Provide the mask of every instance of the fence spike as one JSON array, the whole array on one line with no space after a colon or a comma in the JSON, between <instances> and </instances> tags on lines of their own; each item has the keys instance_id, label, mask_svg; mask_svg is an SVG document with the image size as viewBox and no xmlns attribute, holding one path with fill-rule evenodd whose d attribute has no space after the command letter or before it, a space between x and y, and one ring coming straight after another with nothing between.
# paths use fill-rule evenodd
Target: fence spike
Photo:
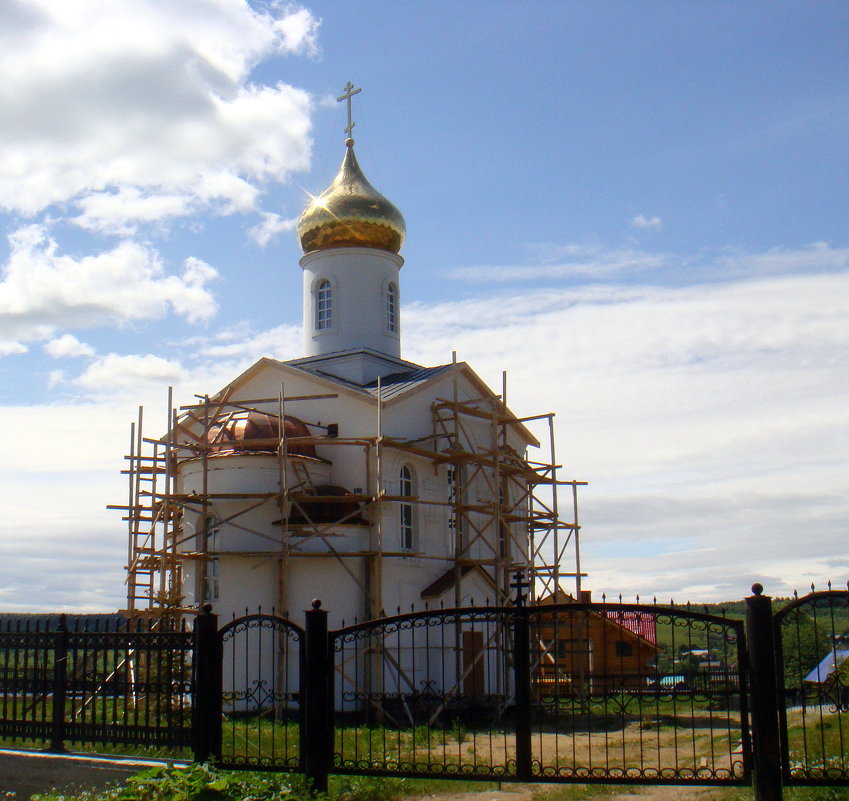
<instances>
[{"instance_id":1,"label":"fence spike","mask_svg":"<svg viewBox=\"0 0 849 801\"><path fill-rule=\"evenodd\" d=\"M815 584L812 582L810 586L811 591L812 593L815 592Z\"/></svg>"},{"instance_id":2,"label":"fence spike","mask_svg":"<svg viewBox=\"0 0 849 801\"><path fill-rule=\"evenodd\" d=\"M828 590L831 591L832 587L832 583L830 579L829 579L827 583Z\"/></svg>"},{"instance_id":3,"label":"fence spike","mask_svg":"<svg viewBox=\"0 0 849 801\"><path fill-rule=\"evenodd\" d=\"M640 602L640 598L639 594L636 594L636 603L639 604Z\"/></svg>"}]
</instances>

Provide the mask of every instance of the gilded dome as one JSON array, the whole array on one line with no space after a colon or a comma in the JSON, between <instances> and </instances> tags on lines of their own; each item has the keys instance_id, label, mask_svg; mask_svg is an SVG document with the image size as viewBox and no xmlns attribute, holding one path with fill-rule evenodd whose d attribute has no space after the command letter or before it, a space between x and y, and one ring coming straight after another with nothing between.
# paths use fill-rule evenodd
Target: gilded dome
<instances>
[{"instance_id":1,"label":"gilded dome","mask_svg":"<svg viewBox=\"0 0 849 801\"><path fill-rule=\"evenodd\" d=\"M367 181L360 168L353 149L353 140L346 141L346 153L339 171L330 186L320 195L311 201L298 220L297 233L303 252L345 247L367 247L398 253L403 243L405 232L405 223L399 210Z\"/></svg>"}]
</instances>

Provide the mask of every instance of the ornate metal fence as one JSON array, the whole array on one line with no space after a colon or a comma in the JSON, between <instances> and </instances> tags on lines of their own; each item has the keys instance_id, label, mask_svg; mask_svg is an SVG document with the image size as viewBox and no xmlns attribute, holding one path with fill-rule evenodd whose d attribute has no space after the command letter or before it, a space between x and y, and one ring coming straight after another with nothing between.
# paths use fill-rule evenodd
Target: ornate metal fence
<instances>
[{"instance_id":1,"label":"ornate metal fence","mask_svg":"<svg viewBox=\"0 0 849 801\"><path fill-rule=\"evenodd\" d=\"M695 612L687 608L613 604L570 604L529 609L531 620L534 775L543 780L556 781L651 783L744 784L749 782L749 738L744 680L745 650L742 622Z\"/></svg>"},{"instance_id":2,"label":"ornate metal fence","mask_svg":"<svg viewBox=\"0 0 849 801\"><path fill-rule=\"evenodd\" d=\"M161 746L179 750L191 746L192 723L191 712L193 635L184 625L161 620L135 624L75 619L69 628L64 614L55 630L48 630L47 622L8 623L0 633L0 736L8 741L37 746L49 745L52 751L62 751L66 744L124 744Z\"/></svg>"},{"instance_id":3,"label":"ornate metal fence","mask_svg":"<svg viewBox=\"0 0 849 801\"><path fill-rule=\"evenodd\" d=\"M777 673L780 701L779 706L783 780L786 785L817 784L849 784L849 591L831 591L815 592L813 586L811 594L794 600L774 615L774 636L777 655Z\"/></svg>"},{"instance_id":4,"label":"ornate metal fence","mask_svg":"<svg viewBox=\"0 0 849 801\"><path fill-rule=\"evenodd\" d=\"M742 623L681 608L612 604L566 604L554 606L459 609L413 613L353 626L331 633L335 672L333 699L335 706L333 772L492 779L505 778L559 782L742 784L749 782L749 738L744 687L745 653Z\"/></svg>"},{"instance_id":5,"label":"ornate metal fence","mask_svg":"<svg viewBox=\"0 0 849 801\"><path fill-rule=\"evenodd\" d=\"M50 629L46 623L6 623L0 630L0 736L5 742L61 750L68 744L153 745L229 767L304 772L321 791L332 773L559 782L653 784L754 784L758 801L779 801L783 785L849 785L849 592L830 590L794 599L776 614L761 585L754 585L744 622L674 606L575 603L466 608L409 613L328 631L327 614L316 601L304 629L278 616L257 614L237 619L220 628L209 606L195 619L193 631L165 619L131 625L79 620Z\"/></svg>"}]
</instances>

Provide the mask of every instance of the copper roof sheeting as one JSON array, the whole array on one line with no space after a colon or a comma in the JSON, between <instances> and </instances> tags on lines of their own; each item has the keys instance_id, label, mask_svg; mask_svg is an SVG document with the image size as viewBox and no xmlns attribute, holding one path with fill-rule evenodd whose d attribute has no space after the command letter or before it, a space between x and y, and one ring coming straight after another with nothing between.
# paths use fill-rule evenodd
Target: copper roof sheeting
<instances>
[{"instance_id":1,"label":"copper roof sheeting","mask_svg":"<svg viewBox=\"0 0 849 801\"><path fill-rule=\"evenodd\" d=\"M277 453L278 448L271 440L279 441L281 437L279 416L253 410L239 410L222 417L211 424L207 436L207 441L216 453L253 452ZM297 418L285 415L283 431L287 440L310 436L307 425ZM286 452L291 455L317 456L314 444L295 442L287 442Z\"/></svg>"}]
</instances>

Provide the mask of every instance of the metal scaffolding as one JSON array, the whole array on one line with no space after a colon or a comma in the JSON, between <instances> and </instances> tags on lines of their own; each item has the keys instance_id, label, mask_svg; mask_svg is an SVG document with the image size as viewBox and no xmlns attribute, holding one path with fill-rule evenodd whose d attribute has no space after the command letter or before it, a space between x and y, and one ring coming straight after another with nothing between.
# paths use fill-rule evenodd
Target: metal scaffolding
<instances>
[{"instance_id":1,"label":"metal scaffolding","mask_svg":"<svg viewBox=\"0 0 849 801\"><path fill-rule=\"evenodd\" d=\"M460 399L458 373L455 369L451 397L435 399L431 406L432 435L413 440L383 435L382 413L385 405L379 383L375 400L374 430L364 436L340 437L335 427L307 420L310 401L337 397L333 395L286 396L282 384L278 398L234 399L232 385L216 397L196 396L199 402L175 409L169 388L166 435L160 438L145 437L143 408L131 427L129 452L125 457L129 488L127 504L109 507L122 510L128 526L127 611L134 612L183 609L186 564L196 562L195 576L206 576L209 562L219 556L209 530L210 510L219 501L239 501L244 507L226 520L227 524L258 538L267 545L249 552L279 562L277 612L286 615L287 579L299 556L335 558L362 590L364 616L374 618L383 613L382 577L384 561L399 558L442 559L453 576L454 605L461 606L461 579L470 569L481 568L493 579L497 604L508 602L511 576L521 569L529 578L532 599L559 592L580 597L581 577L577 488L586 482L559 479L555 449L553 412L518 419L506 408L506 372L500 396L482 393L478 398ZM244 453L275 454L279 474L274 490L220 494L210 489L210 462L228 446L221 435L236 418L258 412L270 421L272 436L242 439L239 444ZM399 504L445 508L453 547L450 557L388 548L382 528L385 509ZM363 486L334 494L322 486L322 519L316 518L316 483L310 460L297 453L310 445L328 456L337 448L355 448L362 452ZM402 452L429 463L448 478L443 498L388 493L384 466L388 452ZM509 429L541 421L549 439L538 448L548 459L530 460L510 444ZM368 551L349 551L328 539L334 528L355 518L368 530ZM280 513L279 530L258 530L245 523L245 514L270 504ZM190 492L181 491L179 475L189 460L200 467L200 485ZM296 419L307 428L298 436L287 435L287 420ZM569 491L568 520L563 520L558 490ZM199 581L194 591L200 607L205 602L205 582ZM354 559L365 559L366 569L361 576L351 568ZM482 424L489 428L488 442L477 445ZM305 552L304 544L318 539L324 548ZM202 523L200 530L183 525L188 518ZM327 509L339 509L329 520Z\"/></svg>"}]
</instances>

